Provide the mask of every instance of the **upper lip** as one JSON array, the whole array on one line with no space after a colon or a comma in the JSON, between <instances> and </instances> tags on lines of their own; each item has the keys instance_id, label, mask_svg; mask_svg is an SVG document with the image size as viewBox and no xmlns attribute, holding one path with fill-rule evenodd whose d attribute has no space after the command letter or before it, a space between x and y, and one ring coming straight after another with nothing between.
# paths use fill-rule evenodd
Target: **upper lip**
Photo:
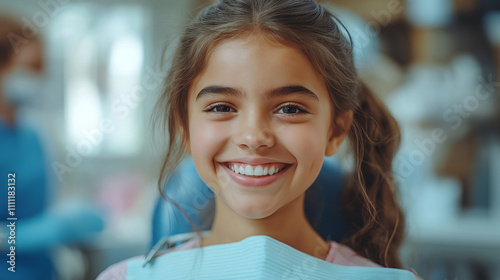
<instances>
[{"instance_id":1,"label":"upper lip","mask_svg":"<svg viewBox=\"0 0 500 280\"><path fill-rule=\"evenodd\" d=\"M245 158L241 158L225 161L227 163L242 163L250 165L258 165L272 163L282 163L287 164L289 163L279 161L277 160L265 158L251 158L247 157Z\"/></svg>"}]
</instances>

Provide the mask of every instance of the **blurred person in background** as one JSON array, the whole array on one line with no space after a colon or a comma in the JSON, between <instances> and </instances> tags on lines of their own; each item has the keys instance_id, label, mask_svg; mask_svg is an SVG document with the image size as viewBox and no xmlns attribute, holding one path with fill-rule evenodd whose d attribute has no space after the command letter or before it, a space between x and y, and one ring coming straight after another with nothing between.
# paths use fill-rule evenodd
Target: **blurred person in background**
<instances>
[{"instance_id":1,"label":"blurred person in background","mask_svg":"<svg viewBox=\"0 0 500 280\"><path fill-rule=\"evenodd\" d=\"M102 230L102 219L95 212L84 209L65 211L48 211L50 198L54 189L49 182L47 158L42 144L34 129L24 124L19 118L19 112L24 106L36 104L38 100L43 99L43 87L45 80L43 76L44 64L43 45L39 37L26 38L22 36L23 32L21 23L12 18L0 15L0 170L3 181L0 196L0 279L54 279L57 275L52 256L54 246L82 239L90 233ZM8 204L9 195L7 189L7 177L10 172L15 172L15 205ZM9 217L16 217L15 227L9 228L10 222ZM8 239L14 231L15 238ZM11 206L14 210L12 214L8 211ZM15 261L11 262L13 254Z\"/></svg>"}]
</instances>

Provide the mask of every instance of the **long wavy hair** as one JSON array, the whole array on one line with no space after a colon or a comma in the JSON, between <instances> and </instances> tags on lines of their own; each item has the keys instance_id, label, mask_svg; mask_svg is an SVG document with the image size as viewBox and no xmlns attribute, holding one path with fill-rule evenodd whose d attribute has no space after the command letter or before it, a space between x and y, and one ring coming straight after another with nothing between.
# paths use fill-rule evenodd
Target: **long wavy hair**
<instances>
[{"instance_id":1,"label":"long wavy hair","mask_svg":"<svg viewBox=\"0 0 500 280\"><path fill-rule=\"evenodd\" d=\"M352 43L341 31L344 27L334 15L313 0L221 0L201 11L197 17L190 23L182 34L165 83L165 89L157 104L156 112L168 131L168 148L159 179L159 186L162 191L164 184L185 155L186 141L189 137L188 132L187 99L189 87L204 68L211 53L220 42L255 32L301 50L325 80L334 110L333 120L336 125L340 116L349 111L353 111L353 120L351 126L344 128L347 133L355 161L354 170L344 191L343 204L348 219L349 235L343 242L359 254L385 267L401 268L401 263L398 252L404 236L404 217L397 202L391 164L400 140L399 127L386 108L360 80L354 67Z\"/></svg>"}]
</instances>

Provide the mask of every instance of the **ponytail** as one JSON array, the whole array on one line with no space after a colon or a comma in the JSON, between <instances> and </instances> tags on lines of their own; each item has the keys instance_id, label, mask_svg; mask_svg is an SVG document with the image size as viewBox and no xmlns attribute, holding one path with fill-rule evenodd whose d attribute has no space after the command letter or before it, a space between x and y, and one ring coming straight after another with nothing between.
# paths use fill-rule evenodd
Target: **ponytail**
<instances>
[{"instance_id":1,"label":"ponytail","mask_svg":"<svg viewBox=\"0 0 500 280\"><path fill-rule=\"evenodd\" d=\"M400 143L400 135L397 123L383 104L365 85L361 84L359 96L359 105L354 111L352 125L348 133L355 158L354 172L345 190L343 204L349 223L350 234L348 239L343 242L363 256L376 262L386 267L401 268L402 264L399 258L398 250L403 240L405 223L403 215L396 198L392 169L392 160Z\"/></svg>"}]
</instances>

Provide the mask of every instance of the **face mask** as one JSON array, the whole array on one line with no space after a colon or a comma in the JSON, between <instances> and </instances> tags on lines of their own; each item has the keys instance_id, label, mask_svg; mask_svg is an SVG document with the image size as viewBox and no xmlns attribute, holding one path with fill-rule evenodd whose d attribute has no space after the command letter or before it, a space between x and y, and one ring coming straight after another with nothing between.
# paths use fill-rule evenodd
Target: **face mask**
<instances>
[{"instance_id":1,"label":"face mask","mask_svg":"<svg viewBox=\"0 0 500 280\"><path fill-rule=\"evenodd\" d=\"M133 260L128 262L126 279L281 279L285 280L294 279L337 279L341 280L360 279L390 279L415 280L415 276L409 271L397 269L376 267L344 266L330 263L297 250L268 236L261 235L249 237L238 242L170 252L153 259L144 265L144 260Z\"/></svg>"},{"instance_id":2,"label":"face mask","mask_svg":"<svg viewBox=\"0 0 500 280\"><path fill-rule=\"evenodd\" d=\"M15 70L4 77L1 84L2 86L3 99L9 103L16 106L29 106L36 105L40 99L42 90L45 83L44 79L40 76L34 73L24 70L18 69L20 70Z\"/></svg>"}]
</instances>

